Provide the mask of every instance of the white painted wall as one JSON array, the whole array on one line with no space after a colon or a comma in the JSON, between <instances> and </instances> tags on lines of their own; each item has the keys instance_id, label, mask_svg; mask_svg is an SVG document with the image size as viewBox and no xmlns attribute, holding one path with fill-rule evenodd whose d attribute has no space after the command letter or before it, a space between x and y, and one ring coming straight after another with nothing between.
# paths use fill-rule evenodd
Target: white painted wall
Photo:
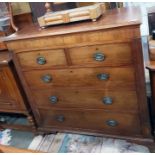
<instances>
[{"instance_id":1,"label":"white painted wall","mask_svg":"<svg viewBox=\"0 0 155 155\"><path fill-rule=\"evenodd\" d=\"M150 7L155 7L155 3L149 2L126 2L124 3L125 7L138 6L141 8L142 17L141 32L141 36L148 36L149 34L148 20L147 9ZM145 67L145 63L149 60L149 56L146 47L147 49L148 45L147 38L143 37L142 40L143 38L143 45L142 43L143 51L144 65ZM151 92L150 91L150 86L149 82L150 84L149 72L146 68L145 70L145 78L147 85L147 93L150 97Z\"/></svg>"},{"instance_id":2,"label":"white painted wall","mask_svg":"<svg viewBox=\"0 0 155 155\"><path fill-rule=\"evenodd\" d=\"M126 2L123 4L127 7L134 6L139 6L141 8L142 14L142 19L141 32L141 36L144 36L149 35L148 21L147 12L147 8L152 7L154 6L155 8L155 2Z\"/></svg>"}]
</instances>

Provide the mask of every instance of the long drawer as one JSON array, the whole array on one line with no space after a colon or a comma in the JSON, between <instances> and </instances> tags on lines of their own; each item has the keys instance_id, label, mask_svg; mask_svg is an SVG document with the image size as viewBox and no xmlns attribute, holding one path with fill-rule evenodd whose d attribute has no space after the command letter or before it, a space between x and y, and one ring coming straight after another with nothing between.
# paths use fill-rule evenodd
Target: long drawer
<instances>
[{"instance_id":1,"label":"long drawer","mask_svg":"<svg viewBox=\"0 0 155 155\"><path fill-rule=\"evenodd\" d=\"M137 112L138 110L137 98L136 93L135 91L126 91L122 90L118 91L108 90L95 89L97 90L77 89L46 89L48 90L37 91L33 91L32 94L33 98L34 96L35 103L38 107L47 109L60 108L79 108L98 109L116 110L119 111L126 111Z\"/></svg>"},{"instance_id":2,"label":"long drawer","mask_svg":"<svg viewBox=\"0 0 155 155\"><path fill-rule=\"evenodd\" d=\"M101 87L106 89L107 88L114 88L118 89L124 87L124 89L128 89L135 88L135 73L134 68L130 67L109 68L103 68L99 67L97 68L88 68L68 69L60 69L54 70L56 69L47 70L43 70L39 71L37 70L25 72L24 73L26 80L31 88L43 90L45 88L49 88L53 86L60 87Z\"/></svg>"},{"instance_id":3,"label":"long drawer","mask_svg":"<svg viewBox=\"0 0 155 155\"><path fill-rule=\"evenodd\" d=\"M107 133L112 134L131 135L129 134L135 135L139 135L141 131L140 128L140 123L138 115L134 114L131 115L126 113L123 114L119 113L114 113L107 111L108 112L101 110L84 110L80 111L76 110L46 110L40 109L41 119L41 126L46 127L61 129L61 130L66 128L75 129L81 129L103 132L104 134Z\"/></svg>"}]
</instances>

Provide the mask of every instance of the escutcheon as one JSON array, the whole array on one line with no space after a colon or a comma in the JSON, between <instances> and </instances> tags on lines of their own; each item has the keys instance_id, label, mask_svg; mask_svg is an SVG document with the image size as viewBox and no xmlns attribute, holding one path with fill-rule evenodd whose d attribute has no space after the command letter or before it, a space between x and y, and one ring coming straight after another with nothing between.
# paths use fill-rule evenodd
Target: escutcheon
<instances>
[{"instance_id":1,"label":"escutcheon","mask_svg":"<svg viewBox=\"0 0 155 155\"><path fill-rule=\"evenodd\" d=\"M52 76L48 74L41 77L41 78L44 83L50 83L52 80Z\"/></svg>"},{"instance_id":2,"label":"escutcheon","mask_svg":"<svg viewBox=\"0 0 155 155\"><path fill-rule=\"evenodd\" d=\"M105 55L103 53L99 52L97 54L96 52L93 56L94 60L99 61L104 61L105 59Z\"/></svg>"},{"instance_id":3,"label":"escutcheon","mask_svg":"<svg viewBox=\"0 0 155 155\"><path fill-rule=\"evenodd\" d=\"M107 120L106 123L108 126L114 127L118 125L118 122L115 120Z\"/></svg>"},{"instance_id":4,"label":"escutcheon","mask_svg":"<svg viewBox=\"0 0 155 155\"><path fill-rule=\"evenodd\" d=\"M100 80L108 80L110 76L108 75L110 74L104 73L100 73L102 74L97 74L97 78Z\"/></svg>"},{"instance_id":5,"label":"escutcheon","mask_svg":"<svg viewBox=\"0 0 155 155\"><path fill-rule=\"evenodd\" d=\"M49 99L52 104L56 104L58 102L58 98L55 96L50 96Z\"/></svg>"},{"instance_id":6,"label":"escutcheon","mask_svg":"<svg viewBox=\"0 0 155 155\"><path fill-rule=\"evenodd\" d=\"M55 118L56 121L60 122L64 122L65 121L65 117L62 115L56 115Z\"/></svg>"},{"instance_id":7,"label":"escutcheon","mask_svg":"<svg viewBox=\"0 0 155 155\"><path fill-rule=\"evenodd\" d=\"M36 60L39 65L43 65L46 64L46 59L45 58L40 56L41 57L36 58L38 59Z\"/></svg>"},{"instance_id":8,"label":"escutcheon","mask_svg":"<svg viewBox=\"0 0 155 155\"><path fill-rule=\"evenodd\" d=\"M114 102L113 101L111 97L104 97L103 99L103 103L106 105L110 105Z\"/></svg>"}]
</instances>

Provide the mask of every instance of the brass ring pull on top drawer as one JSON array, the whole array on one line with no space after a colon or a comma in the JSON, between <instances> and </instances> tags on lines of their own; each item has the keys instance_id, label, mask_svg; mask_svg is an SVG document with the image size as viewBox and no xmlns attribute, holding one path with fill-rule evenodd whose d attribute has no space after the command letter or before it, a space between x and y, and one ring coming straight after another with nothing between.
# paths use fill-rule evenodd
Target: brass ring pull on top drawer
<instances>
[{"instance_id":1,"label":"brass ring pull on top drawer","mask_svg":"<svg viewBox=\"0 0 155 155\"><path fill-rule=\"evenodd\" d=\"M48 74L41 77L41 78L44 83L50 83L52 80L52 76Z\"/></svg>"},{"instance_id":2,"label":"brass ring pull on top drawer","mask_svg":"<svg viewBox=\"0 0 155 155\"><path fill-rule=\"evenodd\" d=\"M97 61L104 61L105 59L105 55L103 53L99 52L97 54L96 52L93 56L93 58Z\"/></svg>"},{"instance_id":3,"label":"brass ring pull on top drawer","mask_svg":"<svg viewBox=\"0 0 155 155\"><path fill-rule=\"evenodd\" d=\"M58 102L58 98L55 96L50 96L49 99L52 104L56 104Z\"/></svg>"},{"instance_id":4,"label":"brass ring pull on top drawer","mask_svg":"<svg viewBox=\"0 0 155 155\"><path fill-rule=\"evenodd\" d=\"M36 62L40 65L42 65L46 64L46 59L44 57L40 56L39 56L36 61L38 61Z\"/></svg>"},{"instance_id":5,"label":"brass ring pull on top drawer","mask_svg":"<svg viewBox=\"0 0 155 155\"><path fill-rule=\"evenodd\" d=\"M109 78L109 74L105 73L100 73L102 74L97 74L97 78L100 80L108 80Z\"/></svg>"}]
</instances>

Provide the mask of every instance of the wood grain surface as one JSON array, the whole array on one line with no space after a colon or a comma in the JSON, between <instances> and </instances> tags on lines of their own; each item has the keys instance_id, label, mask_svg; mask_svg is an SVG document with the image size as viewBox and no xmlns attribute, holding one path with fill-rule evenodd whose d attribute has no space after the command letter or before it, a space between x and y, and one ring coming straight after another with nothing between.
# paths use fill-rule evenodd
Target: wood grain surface
<instances>
[{"instance_id":1,"label":"wood grain surface","mask_svg":"<svg viewBox=\"0 0 155 155\"><path fill-rule=\"evenodd\" d=\"M137 96L135 91L127 91L123 89L118 92L114 91L115 90L103 89L76 89L67 89L59 88L61 89L56 88L58 89L48 89L39 91L34 91L32 96L34 97L35 102L38 106L38 107L46 109L50 109L52 110L56 108L71 108L98 109L102 109L118 111L122 112L124 110L128 112L134 113L138 113ZM106 97L110 97L112 100L112 104L105 104L102 100ZM57 97L57 102L53 104L50 100L51 95ZM127 98L131 98L128 101Z\"/></svg>"},{"instance_id":2,"label":"wood grain surface","mask_svg":"<svg viewBox=\"0 0 155 155\"><path fill-rule=\"evenodd\" d=\"M22 29L16 33L12 35L5 38L5 41L14 40L24 39L31 38L35 38L49 36L62 35L66 34L84 32L98 30L113 28L118 28L118 27L134 25L139 25L141 22L141 18L140 9L137 7L128 7L130 8L125 8L115 9L108 11L96 22L91 23L93 22L90 21L86 22L80 22L69 24L57 26L54 26L50 28L44 29L40 29L38 25L33 25L31 26L29 25Z\"/></svg>"},{"instance_id":3,"label":"wood grain surface","mask_svg":"<svg viewBox=\"0 0 155 155\"><path fill-rule=\"evenodd\" d=\"M140 124L138 116L133 114L131 115L126 113L126 114L110 112L108 110L107 112L102 110L53 110L49 111L43 110L41 108L40 112L42 117L41 125L53 128L51 127L61 128L65 129L65 127L78 128L82 130L82 128L86 129L90 129L95 131L101 131L104 133L119 134L123 135L134 134L140 134ZM113 120L117 121L118 125L114 126L111 126L107 125L107 121L109 120ZM64 121L61 122L57 120L57 117L61 116L59 115L64 116ZM131 129L131 125L132 123L132 127Z\"/></svg>"},{"instance_id":4,"label":"wood grain surface","mask_svg":"<svg viewBox=\"0 0 155 155\"><path fill-rule=\"evenodd\" d=\"M47 69L41 70L36 70L24 72L23 73L28 84L32 89L37 89L41 90L45 88L58 87L97 87L118 89L122 87L124 87L124 89L133 89L135 86L135 76L134 78L135 73L134 69L131 67L123 67L113 68L109 67L105 68L100 67L96 68L87 68L67 69L61 69L55 70L57 69L49 70L51 69L45 70ZM108 74L109 78L106 80L100 80L97 76L101 74ZM47 75L51 76L51 81L48 83L44 82L42 78L46 76Z\"/></svg>"},{"instance_id":5,"label":"wood grain surface","mask_svg":"<svg viewBox=\"0 0 155 155\"><path fill-rule=\"evenodd\" d=\"M37 123L39 131L47 132L56 131L77 131L89 133L100 133L117 137L123 137L129 139L143 141L152 141L150 121L147 104L144 74L144 68L142 50L140 36L140 12L138 8L128 8L116 9L106 12L104 16L94 23L90 22L80 22L72 24L51 27L42 30L35 26L30 26L6 38L5 39L7 46L13 54L13 59L16 65L17 71L27 96ZM103 105L103 96L112 96L113 100L113 105ZM116 119L119 125L114 127L110 127L105 124L106 119ZM104 61L99 62L94 59L94 54L98 52L105 55ZM36 64L38 55L44 56L48 62L43 65ZM54 96L58 97L58 102L53 106L49 101L49 96ZM60 119L52 120L58 115L63 115ZM107 79L99 79L101 74L107 77Z\"/></svg>"}]
</instances>

